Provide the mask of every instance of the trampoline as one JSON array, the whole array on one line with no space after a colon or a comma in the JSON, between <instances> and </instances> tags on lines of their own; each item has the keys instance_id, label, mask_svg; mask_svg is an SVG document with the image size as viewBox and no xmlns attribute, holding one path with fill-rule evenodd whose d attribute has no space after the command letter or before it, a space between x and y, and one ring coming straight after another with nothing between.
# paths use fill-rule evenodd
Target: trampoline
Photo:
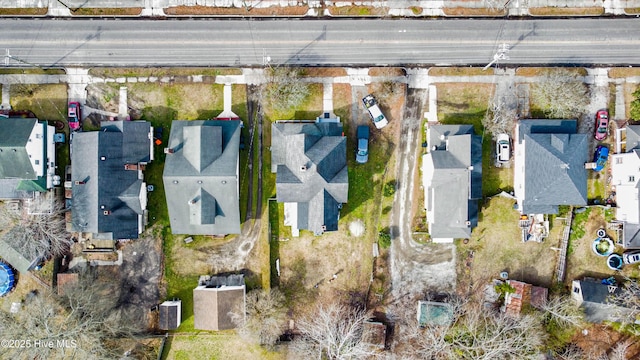
<instances>
[{"instance_id":1,"label":"trampoline","mask_svg":"<svg viewBox=\"0 0 640 360\"><path fill-rule=\"evenodd\" d=\"M0 261L0 296L3 296L13 289L15 283L15 279L13 270L6 264Z\"/></svg>"}]
</instances>

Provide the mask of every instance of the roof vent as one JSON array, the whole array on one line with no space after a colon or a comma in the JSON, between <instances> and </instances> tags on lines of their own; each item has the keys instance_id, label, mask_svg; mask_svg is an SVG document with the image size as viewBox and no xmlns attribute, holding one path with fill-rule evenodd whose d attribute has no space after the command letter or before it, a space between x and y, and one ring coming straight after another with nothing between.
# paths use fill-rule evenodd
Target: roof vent
<instances>
[{"instance_id":1,"label":"roof vent","mask_svg":"<svg viewBox=\"0 0 640 360\"><path fill-rule=\"evenodd\" d=\"M307 170L307 166L306 165L302 165L300 168L300 171L304 171L303 172Z\"/></svg>"},{"instance_id":2,"label":"roof vent","mask_svg":"<svg viewBox=\"0 0 640 360\"><path fill-rule=\"evenodd\" d=\"M111 211L107 210L104 210L103 212L103 216L104 215L106 216L111 214Z\"/></svg>"},{"instance_id":3,"label":"roof vent","mask_svg":"<svg viewBox=\"0 0 640 360\"><path fill-rule=\"evenodd\" d=\"M469 227L471 226L471 221L466 221L465 224L468 228Z\"/></svg>"},{"instance_id":4,"label":"roof vent","mask_svg":"<svg viewBox=\"0 0 640 360\"><path fill-rule=\"evenodd\" d=\"M441 141L444 141L448 138L443 134L441 134L439 138L440 138Z\"/></svg>"},{"instance_id":5,"label":"roof vent","mask_svg":"<svg viewBox=\"0 0 640 360\"><path fill-rule=\"evenodd\" d=\"M322 231L326 231L327 229L326 225L322 225L321 227Z\"/></svg>"},{"instance_id":6,"label":"roof vent","mask_svg":"<svg viewBox=\"0 0 640 360\"><path fill-rule=\"evenodd\" d=\"M74 183L76 184L74 185L84 185L85 183L84 181L80 181L76 180Z\"/></svg>"},{"instance_id":7,"label":"roof vent","mask_svg":"<svg viewBox=\"0 0 640 360\"><path fill-rule=\"evenodd\" d=\"M177 180L173 180L173 184L177 184L180 182Z\"/></svg>"},{"instance_id":8,"label":"roof vent","mask_svg":"<svg viewBox=\"0 0 640 360\"><path fill-rule=\"evenodd\" d=\"M101 156L100 159L101 161L105 161L106 159L106 157L105 156Z\"/></svg>"}]
</instances>

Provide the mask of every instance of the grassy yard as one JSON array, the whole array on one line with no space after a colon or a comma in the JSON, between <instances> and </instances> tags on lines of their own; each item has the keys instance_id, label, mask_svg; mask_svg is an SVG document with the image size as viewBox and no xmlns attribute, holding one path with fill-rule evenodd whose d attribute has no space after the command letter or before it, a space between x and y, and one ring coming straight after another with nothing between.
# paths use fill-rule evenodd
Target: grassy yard
<instances>
[{"instance_id":1,"label":"grassy yard","mask_svg":"<svg viewBox=\"0 0 640 360\"><path fill-rule=\"evenodd\" d=\"M247 342L240 337L233 331L221 331L216 333L202 332L197 334L185 335L177 335L170 336L167 340L162 358L165 360L207 360L214 359L237 360L253 359L276 360L285 359L286 357L283 351L269 351L254 343Z\"/></svg>"}]
</instances>

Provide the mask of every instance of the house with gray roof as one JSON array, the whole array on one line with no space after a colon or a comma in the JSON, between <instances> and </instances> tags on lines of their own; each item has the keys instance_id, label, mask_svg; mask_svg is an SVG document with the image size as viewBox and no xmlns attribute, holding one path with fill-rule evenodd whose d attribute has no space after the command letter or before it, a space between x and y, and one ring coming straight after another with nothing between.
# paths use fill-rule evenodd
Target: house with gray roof
<instances>
[{"instance_id":1,"label":"house with gray roof","mask_svg":"<svg viewBox=\"0 0 640 360\"><path fill-rule=\"evenodd\" d=\"M292 236L298 236L300 229L310 230L316 235L320 235L326 231L334 231L338 229L339 210L348 199L348 175L346 159L346 138L343 134L342 122L320 119L315 122L306 121L278 121L272 124L271 153L271 171L276 174L276 200L285 204L285 215L284 224L292 227Z\"/></svg>"},{"instance_id":2,"label":"house with gray roof","mask_svg":"<svg viewBox=\"0 0 640 360\"><path fill-rule=\"evenodd\" d=\"M599 280L591 278L586 278L582 280L573 280L571 296L578 306L584 310L586 320L595 323L600 323L604 321L610 321L617 322L628 315L630 310L615 303L612 297L620 294L622 290L615 284L611 284L606 281Z\"/></svg>"},{"instance_id":3,"label":"house with gray roof","mask_svg":"<svg viewBox=\"0 0 640 360\"><path fill-rule=\"evenodd\" d=\"M179 121L172 121L171 133L167 148L163 180L169 213L172 234L211 235L240 234L239 181L239 154L241 121L233 120Z\"/></svg>"},{"instance_id":4,"label":"house with gray roof","mask_svg":"<svg viewBox=\"0 0 640 360\"><path fill-rule=\"evenodd\" d=\"M72 167L71 177L72 183L72 231L90 233L94 239L116 240L121 239L136 239L145 228L147 197L147 186L143 178L143 171L146 165L153 160L153 129L148 121L109 121L102 122L100 131L78 132L73 134L71 159Z\"/></svg>"},{"instance_id":5,"label":"house with gray roof","mask_svg":"<svg viewBox=\"0 0 640 360\"><path fill-rule=\"evenodd\" d=\"M622 136L616 137L617 143L616 149L620 152L614 154L610 154L611 186L615 188L616 217L616 221L622 225L622 245L627 249L640 249L640 134L640 125L628 125L623 129L626 134L626 141L621 141ZM626 146L622 152L622 142Z\"/></svg>"},{"instance_id":6,"label":"house with gray roof","mask_svg":"<svg viewBox=\"0 0 640 360\"><path fill-rule=\"evenodd\" d=\"M514 170L514 189L518 210L523 214L557 214L559 205L583 206L587 204L587 170L584 165L588 160L588 134L577 134L577 120L520 120L516 127Z\"/></svg>"},{"instance_id":7,"label":"house with gray roof","mask_svg":"<svg viewBox=\"0 0 640 360\"><path fill-rule=\"evenodd\" d=\"M233 274L225 276L201 276L198 282L198 286L193 290L193 306L194 328L200 330L210 330L214 331L231 329L236 328L238 324L233 320L236 316L244 322L246 302L246 289L243 274Z\"/></svg>"},{"instance_id":8,"label":"house with gray roof","mask_svg":"<svg viewBox=\"0 0 640 360\"><path fill-rule=\"evenodd\" d=\"M8 118L0 117L0 200L33 198L36 192L44 193L55 185L55 174L56 158L54 138L55 128L48 125L46 121L41 121L35 118L10 117Z\"/></svg>"},{"instance_id":9,"label":"house with gray roof","mask_svg":"<svg viewBox=\"0 0 640 360\"><path fill-rule=\"evenodd\" d=\"M470 238L472 229L477 226L478 218L478 202L482 197L482 146L481 137L475 134L473 125L432 125L427 127L427 135L430 151L423 156L423 186L425 193L425 205L429 232L433 241L442 243L451 242L457 238Z\"/></svg>"}]
</instances>

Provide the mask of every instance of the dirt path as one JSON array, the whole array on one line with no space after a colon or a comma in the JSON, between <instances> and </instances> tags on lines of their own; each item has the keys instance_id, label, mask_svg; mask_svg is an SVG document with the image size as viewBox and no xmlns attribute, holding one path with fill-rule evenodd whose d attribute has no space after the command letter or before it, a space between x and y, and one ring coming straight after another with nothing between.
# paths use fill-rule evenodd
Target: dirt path
<instances>
[{"instance_id":1,"label":"dirt path","mask_svg":"<svg viewBox=\"0 0 640 360\"><path fill-rule=\"evenodd\" d=\"M427 289L434 291L451 291L455 285L455 249L453 245L432 244L426 245L420 245L413 240L411 227L413 194L415 184L418 161L418 149L422 139L421 132L422 106L426 103L428 92L424 89L408 89L401 132L401 137L399 146L397 185L392 214L391 228L392 244L390 253L391 265L392 294L395 299L422 294Z\"/></svg>"},{"instance_id":2,"label":"dirt path","mask_svg":"<svg viewBox=\"0 0 640 360\"><path fill-rule=\"evenodd\" d=\"M262 165L263 121L260 106L251 94L256 91L254 86L247 86L247 106L248 114L247 125L248 139L247 143L249 156L247 164L248 168L248 196L245 221L240 234L234 239L216 248L209 250L209 263L212 267L213 273L233 271L245 269L249 255L256 243L260 234L262 207ZM253 181L256 169L258 179L256 193L258 199L255 203L255 213L253 206ZM254 164L254 149L258 150L258 165ZM254 143L254 131L258 131L257 142Z\"/></svg>"}]
</instances>

